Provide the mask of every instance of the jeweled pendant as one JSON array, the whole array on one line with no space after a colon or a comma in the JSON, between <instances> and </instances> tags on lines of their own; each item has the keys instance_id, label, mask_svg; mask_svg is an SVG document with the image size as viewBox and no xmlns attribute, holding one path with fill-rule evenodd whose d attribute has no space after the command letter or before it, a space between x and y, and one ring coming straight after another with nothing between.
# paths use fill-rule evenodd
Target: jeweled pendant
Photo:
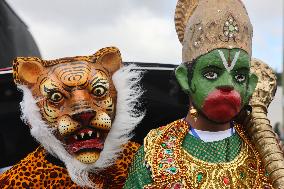
<instances>
[{"instance_id":1,"label":"jeweled pendant","mask_svg":"<svg viewBox=\"0 0 284 189\"><path fill-rule=\"evenodd\" d=\"M226 186L230 184L230 179L227 177L223 177L223 182Z\"/></svg>"},{"instance_id":2,"label":"jeweled pendant","mask_svg":"<svg viewBox=\"0 0 284 189\"><path fill-rule=\"evenodd\" d=\"M202 173L198 173L197 176L197 182L200 183L201 182L203 178L203 174Z\"/></svg>"},{"instance_id":3,"label":"jeweled pendant","mask_svg":"<svg viewBox=\"0 0 284 189\"><path fill-rule=\"evenodd\" d=\"M171 174L176 174L178 169L175 167L171 167L167 169L167 173L168 172Z\"/></svg>"},{"instance_id":4,"label":"jeweled pendant","mask_svg":"<svg viewBox=\"0 0 284 189\"><path fill-rule=\"evenodd\" d=\"M243 172L240 173L240 178L243 179L246 177L246 174Z\"/></svg>"},{"instance_id":5,"label":"jeweled pendant","mask_svg":"<svg viewBox=\"0 0 284 189\"><path fill-rule=\"evenodd\" d=\"M174 152L170 149L165 149L165 154L170 155L174 154L172 153Z\"/></svg>"}]
</instances>

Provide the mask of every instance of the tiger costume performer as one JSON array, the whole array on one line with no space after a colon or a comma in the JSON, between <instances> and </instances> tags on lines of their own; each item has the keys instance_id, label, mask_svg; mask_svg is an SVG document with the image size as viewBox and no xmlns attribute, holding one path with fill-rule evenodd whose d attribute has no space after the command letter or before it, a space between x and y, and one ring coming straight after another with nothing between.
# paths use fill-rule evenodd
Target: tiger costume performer
<instances>
[{"instance_id":1,"label":"tiger costume performer","mask_svg":"<svg viewBox=\"0 0 284 189\"><path fill-rule=\"evenodd\" d=\"M31 134L41 145L38 149L0 176L0 188L110 188L122 188L127 175L127 170L134 154L138 148L138 144L129 141L132 132L135 127L143 118L145 112L137 110L137 103L142 91L138 84L142 73L133 70L133 65L123 66L119 50L113 46L102 49L90 56L80 56L47 61L32 57L21 57L14 60L13 65L13 75L15 83L23 93L23 99L21 103L22 119L29 125Z\"/></svg>"}]
</instances>

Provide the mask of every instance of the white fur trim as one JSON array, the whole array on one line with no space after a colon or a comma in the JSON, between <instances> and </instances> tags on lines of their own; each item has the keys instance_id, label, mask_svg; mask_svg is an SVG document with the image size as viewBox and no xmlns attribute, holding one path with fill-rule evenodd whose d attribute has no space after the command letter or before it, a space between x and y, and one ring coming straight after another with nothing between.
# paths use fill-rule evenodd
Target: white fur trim
<instances>
[{"instance_id":1,"label":"white fur trim","mask_svg":"<svg viewBox=\"0 0 284 189\"><path fill-rule=\"evenodd\" d=\"M142 94L142 90L139 84L141 77L141 71L134 71L135 65L131 65L123 67L114 73L113 77L112 77L117 93L116 115L110 131L105 141L104 148L100 155L99 159L94 164L83 164L68 153L61 142L53 135L55 128L50 128L46 122L42 120L39 107L36 104L37 100L33 98L31 91L25 86L17 86L23 93L23 100L20 104L22 112L22 117L23 121L31 126L31 134L49 153L58 158L65 163L67 169L70 177L77 185L97 188L91 181L88 176L89 171L90 172L96 173L113 164L118 156L122 149L122 145L127 143L132 136L132 133L136 126L140 123L144 116L144 112L138 110L136 107Z\"/></svg>"}]
</instances>

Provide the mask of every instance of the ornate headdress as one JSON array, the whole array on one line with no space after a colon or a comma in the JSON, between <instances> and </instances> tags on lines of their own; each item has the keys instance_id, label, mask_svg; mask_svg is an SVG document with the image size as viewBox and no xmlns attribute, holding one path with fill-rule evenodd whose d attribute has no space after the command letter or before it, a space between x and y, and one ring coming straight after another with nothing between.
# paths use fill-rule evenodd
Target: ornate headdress
<instances>
[{"instance_id":1,"label":"ornate headdress","mask_svg":"<svg viewBox=\"0 0 284 189\"><path fill-rule=\"evenodd\" d=\"M232 49L235 48L239 48L244 50L251 56L253 29L247 11L243 4L240 0L178 0L175 15L175 23L176 29L179 39L183 46L182 57L183 62L190 62L203 55L215 49L222 48Z\"/></svg>"}]
</instances>

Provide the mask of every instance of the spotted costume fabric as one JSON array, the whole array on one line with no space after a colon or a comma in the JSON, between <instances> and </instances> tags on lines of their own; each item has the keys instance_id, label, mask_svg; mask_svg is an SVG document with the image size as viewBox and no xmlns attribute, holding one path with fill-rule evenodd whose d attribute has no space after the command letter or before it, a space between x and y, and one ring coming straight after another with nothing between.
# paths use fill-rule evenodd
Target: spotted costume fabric
<instances>
[{"instance_id":1,"label":"spotted costume fabric","mask_svg":"<svg viewBox=\"0 0 284 189\"><path fill-rule=\"evenodd\" d=\"M70 188L74 189L85 188L87 187L78 187L70 178L66 169L63 165L58 165L47 160L50 155L45 151L43 147L40 147L31 153L24 159L0 176L0 188L6 189L15 188L32 188L39 189L44 188L52 189L50 188L63 189ZM91 175L92 180L97 184L103 189L114 188L118 189L122 187L126 179L128 166L129 166L135 153L138 149L139 145L137 143L129 142L124 148L123 152L120 158L116 161L115 165L107 169L102 173L98 175L95 174Z\"/></svg>"}]
</instances>

